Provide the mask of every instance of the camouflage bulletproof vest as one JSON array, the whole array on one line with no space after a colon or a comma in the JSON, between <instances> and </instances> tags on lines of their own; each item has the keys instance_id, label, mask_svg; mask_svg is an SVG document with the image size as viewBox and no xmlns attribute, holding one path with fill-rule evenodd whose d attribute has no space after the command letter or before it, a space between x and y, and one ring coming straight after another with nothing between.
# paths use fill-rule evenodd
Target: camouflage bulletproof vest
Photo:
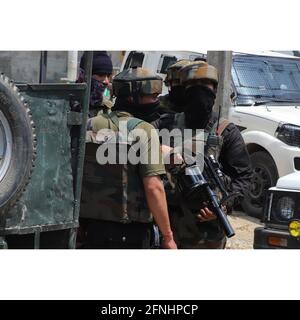
<instances>
[{"instance_id":1,"label":"camouflage bulletproof vest","mask_svg":"<svg viewBox=\"0 0 300 320\"><path fill-rule=\"evenodd\" d=\"M148 223L152 221L152 216L148 209L142 179L139 175L138 165L126 164L109 164L99 165L96 160L96 153L99 146L104 146L105 144L114 143L117 151L116 155L118 159L118 151L121 144L125 145L120 138L120 132L114 132L116 138L112 143L110 136L105 134L97 138L93 137L91 143L86 143L86 151L83 176L83 181L81 203L80 217L119 222L123 223L138 222ZM136 127L142 120L128 117L127 122L127 129L128 133ZM109 115L102 115L108 118L109 122L115 124L119 129L118 122L118 117L114 111ZM125 149L128 150L131 145L129 141Z\"/></svg>"}]
</instances>

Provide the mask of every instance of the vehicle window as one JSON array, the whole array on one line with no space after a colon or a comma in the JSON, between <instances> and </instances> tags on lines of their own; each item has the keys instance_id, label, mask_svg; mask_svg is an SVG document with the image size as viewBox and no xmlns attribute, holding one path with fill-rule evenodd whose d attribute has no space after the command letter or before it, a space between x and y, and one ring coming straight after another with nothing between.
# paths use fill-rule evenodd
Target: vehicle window
<instances>
[{"instance_id":1,"label":"vehicle window","mask_svg":"<svg viewBox=\"0 0 300 320\"><path fill-rule=\"evenodd\" d=\"M47 54L47 70L45 82L50 83L58 83L67 78L68 53L67 51L48 51Z\"/></svg>"},{"instance_id":2,"label":"vehicle window","mask_svg":"<svg viewBox=\"0 0 300 320\"><path fill-rule=\"evenodd\" d=\"M201 60L206 61L206 57L207 58L205 54L197 54L199 55L191 54L193 55L189 55L189 60L193 61L197 60Z\"/></svg>"},{"instance_id":3,"label":"vehicle window","mask_svg":"<svg viewBox=\"0 0 300 320\"><path fill-rule=\"evenodd\" d=\"M161 67L158 68L157 72L162 74L166 74L167 68L173 64L177 62L177 58L174 56L163 56L162 54L163 61L162 59Z\"/></svg>"},{"instance_id":4,"label":"vehicle window","mask_svg":"<svg viewBox=\"0 0 300 320\"><path fill-rule=\"evenodd\" d=\"M239 98L247 97L257 101L257 99L270 98L274 100L285 100L300 101L300 63L287 58L272 58L266 57L252 58L245 57L241 58L234 58L233 62L232 75L233 82Z\"/></svg>"},{"instance_id":5,"label":"vehicle window","mask_svg":"<svg viewBox=\"0 0 300 320\"><path fill-rule=\"evenodd\" d=\"M39 82L40 64L40 59L41 51L0 51L0 72L2 72L11 79L12 79L17 83L27 83L25 82L37 83Z\"/></svg>"},{"instance_id":6,"label":"vehicle window","mask_svg":"<svg viewBox=\"0 0 300 320\"><path fill-rule=\"evenodd\" d=\"M266 89L266 88L270 89L271 85L268 80L268 76L267 78L268 73L267 66L262 63L258 63L255 65L248 63L241 63L237 62L235 65L235 69L237 74L237 78L239 83L238 87L244 88L244 87L256 89Z\"/></svg>"},{"instance_id":7,"label":"vehicle window","mask_svg":"<svg viewBox=\"0 0 300 320\"><path fill-rule=\"evenodd\" d=\"M128 69L134 67L142 67L144 58L144 53L140 52L137 52L134 51L130 52L127 59L125 64L124 69Z\"/></svg>"},{"instance_id":8,"label":"vehicle window","mask_svg":"<svg viewBox=\"0 0 300 320\"><path fill-rule=\"evenodd\" d=\"M2 72L11 79L12 79L17 83L39 83L41 75L41 63L42 51L0 51L0 72ZM44 70L46 73L44 78L43 76L43 82L58 83L63 81L63 79L67 77L68 51L47 51L46 55L44 55Z\"/></svg>"},{"instance_id":9,"label":"vehicle window","mask_svg":"<svg viewBox=\"0 0 300 320\"><path fill-rule=\"evenodd\" d=\"M271 64L271 70L273 75L274 73L274 77L278 83L278 84L282 90L291 90L296 91L300 89L300 73L297 64Z\"/></svg>"}]
</instances>

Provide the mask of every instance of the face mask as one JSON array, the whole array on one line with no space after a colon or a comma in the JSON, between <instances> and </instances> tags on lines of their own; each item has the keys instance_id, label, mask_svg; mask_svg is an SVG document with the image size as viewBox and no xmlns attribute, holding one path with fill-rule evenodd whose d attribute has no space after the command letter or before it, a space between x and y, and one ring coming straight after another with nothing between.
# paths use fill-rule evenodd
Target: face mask
<instances>
[{"instance_id":1,"label":"face mask","mask_svg":"<svg viewBox=\"0 0 300 320\"><path fill-rule=\"evenodd\" d=\"M107 85L97 80L92 78L91 81L90 101L90 107L94 108L99 107L102 105L103 98L103 94L107 86Z\"/></svg>"},{"instance_id":2,"label":"face mask","mask_svg":"<svg viewBox=\"0 0 300 320\"><path fill-rule=\"evenodd\" d=\"M186 89L186 104L185 113L186 123L190 129L204 129L208 122L211 115L216 96L209 88L202 86L194 86Z\"/></svg>"},{"instance_id":3,"label":"face mask","mask_svg":"<svg viewBox=\"0 0 300 320\"><path fill-rule=\"evenodd\" d=\"M156 117L156 112L159 106L159 101L158 101L154 103L142 104L135 104L130 106L131 113L136 117L143 120L147 122L151 122L155 120L156 120L157 116Z\"/></svg>"},{"instance_id":4,"label":"face mask","mask_svg":"<svg viewBox=\"0 0 300 320\"><path fill-rule=\"evenodd\" d=\"M155 102L156 103L143 104L139 104L129 103L127 99L117 98L114 105L113 110L125 111L131 113L134 117L138 118L147 122L151 122L157 119L157 113L159 106L159 101Z\"/></svg>"},{"instance_id":5,"label":"face mask","mask_svg":"<svg viewBox=\"0 0 300 320\"><path fill-rule=\"evenodd\" d=\"M184 106L186 102L185 99L185 91L183 86L173 86L169 92L169 98L171 102L174 106L174 111L179 112L183 112L184 110Z\"/></svg>"},{"instance_id":6,"label":"face mask","mask_svg":"<svg viewBox=\"0 0 300 320\"><path fill-rule=\"evenodd\" d=\"M110 92L108 88L106 87L104 91L103 96L108 98L109 100L111 97Z\"/></svg>"},{"instance_id":7,"label":"face mask","mask_svg":"<svg viewBox=\"0 0 300 320\"><path fill-rule=\"evenodd\" d=\"M104 95L106 89L109 91L107 88L107 86L101 82L93 78L91 80L90 103L90 108L96 108L101 106L102 105L103 97L103 93ZM85 82L85 74L84 70L80 68L79 73L78 79L77 79L76 83L81 83Z\"/></svg>"}]
</instances>

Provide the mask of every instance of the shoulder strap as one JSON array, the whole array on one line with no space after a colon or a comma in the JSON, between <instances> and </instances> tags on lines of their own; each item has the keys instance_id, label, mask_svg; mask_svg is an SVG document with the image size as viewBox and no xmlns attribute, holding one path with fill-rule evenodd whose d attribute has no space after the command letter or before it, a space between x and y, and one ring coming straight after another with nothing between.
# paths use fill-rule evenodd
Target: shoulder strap
<instances>
[{"instance_id":1,"label":"shoulder strap","mask_svg":"<svg viewBox=\"0 0 300 320\"><path fill-rule=\"evenodd\" d=\"M185 129L185 116L183 112L181 113L176 113L174 119L174 127L177 128L181 129Z\"/></svg>"},{"instance_id":2,"label":"shoulder strap","mask_svg":"<svg viewBox=\"0 0 300 320\"><path fill-rule=\"evenodd\" d=\"M145 121L142 120L137 118L130 118L127 122L127 128L128 132L132 131L136 126Z\"/></svg>"},{"instance_id":3,"label":"shoulder strap","mask_svg":"<svg viewBox=\"0 0 300 320\"><path fill-rule=\"evenodd\" d=\"M136 118L127 117L130 119L127 122L127 128L128 132L132 131L136 126L142 122L144 122L143 120ZM114 123L118 130L119 130L119 119L116 112L110 112L112 113L108 114L108 118Z\"/></svg>"},{"instance_id":4,"label":"shoulder strap","mask_svg":"<svg viewBox=\"0 0 300 320\"><path fill-rule=\"evenodd\" d=\"M217 129L217 133L220 137L222 135L224 131L228 126L231 122L228 120L224 118L223 117L220 121L219 125Z\"/></svg>"},{"instance_id":5,"label":"shoulder strap","mask_svg":"<svg viewBox=\"0 0 300 320\"><path fill-rule=\"evenodd\" d=\"M106 116L114 123L114 124L117 128L119 131L119 120L116 112L115 111L110 113Z\"/></svg>"}]
</instances>

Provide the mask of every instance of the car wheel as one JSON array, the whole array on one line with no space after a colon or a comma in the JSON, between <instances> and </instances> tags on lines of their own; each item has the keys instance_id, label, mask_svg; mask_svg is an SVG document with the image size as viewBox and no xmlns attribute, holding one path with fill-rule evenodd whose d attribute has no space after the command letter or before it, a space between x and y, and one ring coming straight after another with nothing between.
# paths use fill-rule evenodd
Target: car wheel
<instances>
[{"instance_id":1,"label":"car wheel","mask_svg":"<svg viewBox=\"0 0 300 320\"><path fill-rule=\"evenodd\" d=\"M28 105L24 102L24 98L20 94L15 84L2 74L0 76L0 219L1 221L6 210L11 207L20 196L24 190L30 178L33 169L36 152L36 142L34 126Z\"/></svg>"},{"instance_id":2,"label":"car wheel","mask_svg":"<svg viewBox=\"0 0 300 320\"><path fill-rule=\"evenodd\" d=\"M259 151L261 152L255 152L250 155L251 162L253 170L253 175L251 183L251 187L250 192L246 194L242 202L242 206L244 210L248 215L259 218L262 218L263 214L263 209L265 202L266 192L270 187L275 186L278 179L278 173L275 162L269 154L265 152Z\"/></svg>"}]
</instances>

